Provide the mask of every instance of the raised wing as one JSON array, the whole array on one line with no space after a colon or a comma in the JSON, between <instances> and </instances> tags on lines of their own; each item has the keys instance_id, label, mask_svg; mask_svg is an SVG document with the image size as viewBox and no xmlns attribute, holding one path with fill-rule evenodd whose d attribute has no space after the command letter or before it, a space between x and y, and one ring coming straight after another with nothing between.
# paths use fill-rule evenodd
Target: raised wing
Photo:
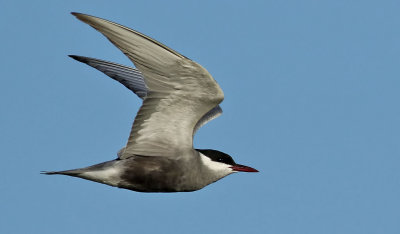
<instances>
[{"instance_id":1,"label":"raised wing","mask_svg":"<svg viewBox=\"0 0 400 234\"><path fill-rule=\"evenodd\" d=\"M98 59L81 56L73 55L68 55L72 58L78 61L86 64L102 72L108 76L122 84L127 88L133 92L143 100L147 94L147 88L144 81L143 75L137 69L130 67L110 62Z\"/></svg>"},{"instance_id":2,"label":"raised wing","mask_svg":"<svg viewBox=\"0 0 400 234\"><path fill-rule=\"evenodd\" d=\"M73 13L77 18L93 27L104 35L129 58L143 75L148 92L140 109L135 119L127 145L120 158L127 158L133 155L177 157L193 150L193 133L196 125L203 116L219 104L223 99L223 92L213 78L202 66L160 43L138 32L121 25L95 17L77 13Z\"/></svg>"},{"instance_id":3,"label":"raised wing","mask_svg":"<svg viewBox=\"0 0 400 234\"><path fill-rule=\"evenodd\" d=\"M68 55L72 58L78 61L86 64L102 72L108 76L122 84L127 88L136 94L139 98L144 99L147 94L147 88L145 84L143 75L136 69L131 67L118 64L98 59L88 57L73 55ZM197 130L208 122L216 118L222 114L222 108L218 105L205 114L197 123L194 130L193 135L195 134ZM118 153L122 154L123 151Z\"/></svg>"}]
</instances>

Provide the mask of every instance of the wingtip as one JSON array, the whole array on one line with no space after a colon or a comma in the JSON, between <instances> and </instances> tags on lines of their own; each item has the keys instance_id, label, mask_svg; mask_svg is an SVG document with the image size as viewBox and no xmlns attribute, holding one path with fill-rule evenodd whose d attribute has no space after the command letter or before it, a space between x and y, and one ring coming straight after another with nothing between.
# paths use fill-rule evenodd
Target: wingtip
<instances>
[{"instance_id":1,"label":"wingtip","mask_svg":"<svg viewBox=\"0 0 400 234\"><path fill-rule=\"evenodd\" d=\"M86 62L87 61L85 57L76 55L68 55L69 57L80 62Z\"/></svg>"},{"instance_id":2,"label":"wingtip","mask_svg":"<svg viewBox=\"0 0 400 234\"><path fill-rule=\"evenodd\" d=\"M71 12L72 15L74 16L78 19L82 21L84 21L91 18L91 17L95 17L87 14L75 12Z\"/></svg>"},{"instance_id":3,"label":"wingtip","mask_svg":"<svg viewBox=\"0 0 400 234\"><path fill-rule=\"evenodd\" d=\"M83 13L73 12L70 13L77 18L82 21L88 20L93 18L97 18L101 19L100 18L95 16Z\"/></svg>"},{"instance_id":4,"label":"wingtip","mask_svg":"<svg viewBox=\"0 0 400 234\"><path fill-rule=\"evenodd\" d=\"M80 15L82 15L82 13L75 12L71 12L71 14L77 17Z\"/></svg>"}]
</instances>

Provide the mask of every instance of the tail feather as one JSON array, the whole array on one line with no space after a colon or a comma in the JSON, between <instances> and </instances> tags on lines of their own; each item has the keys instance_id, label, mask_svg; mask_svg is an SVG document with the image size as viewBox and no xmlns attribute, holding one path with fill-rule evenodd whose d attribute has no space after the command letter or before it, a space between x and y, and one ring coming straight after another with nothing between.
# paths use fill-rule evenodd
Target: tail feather
<instances>
[{"instance_id":1,"label":"tail feather","mask_svg":"<svg viewBox=\"0 0 400 234\"><path fill-rule=\"evenodd\" d=\"M59 174L59 172L53 171L41 171L40 174L50 175Z\"/></svg>"},{"instance_id":2,"label":"tail feather","mask_svg":"<svg viewBox=\"0 0 400 234\"><path fill-rule=\"evenodd\" d=\"M58 175L56 174L64 175L73 176L77 176L82 173L81 169L75 169L73 170L57 171L43 171L39 172L42 174L49 175Z\"/></svg>"}]
</instances>

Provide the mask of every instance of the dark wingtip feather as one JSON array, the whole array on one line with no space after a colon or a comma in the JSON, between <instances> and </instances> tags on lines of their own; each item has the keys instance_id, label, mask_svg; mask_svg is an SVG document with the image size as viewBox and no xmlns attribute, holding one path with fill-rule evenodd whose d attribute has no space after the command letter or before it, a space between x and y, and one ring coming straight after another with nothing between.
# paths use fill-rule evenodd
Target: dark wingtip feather
<instances>
[{"instance_id":1,"label":"dark wingtip feather","mask_svg":"<svg viewBox=\"0 0 400 234\"><path fill-rule=\"evenodd\" d=\"M86 63L88 60L86 57L74 55L67 55L72 58L73 58L73 59L78 61L81 62Z\"/></svg>"},{"instance_id":2,"label":"dark wingtip feather","mask_svg":"<svg viewBox=\"0 0 400 234\"><path fill-rule=\"evenodd\" d=\"M93 18L99 18L91 15L76 12L72 12L70 13L78 19L82 21L87 23Z\"/></svg>"},{"instance_id":3,"label":"dark wingtip feather","mask_svg":"<svg viewBox=\"0 0 400 234\"><path fill-rule=\"evenodd\" d=\"M71 12L71 14L77 17L79 16L77 15L81 15L81 13L75 12Z\"/></svg>"}]
</instances>

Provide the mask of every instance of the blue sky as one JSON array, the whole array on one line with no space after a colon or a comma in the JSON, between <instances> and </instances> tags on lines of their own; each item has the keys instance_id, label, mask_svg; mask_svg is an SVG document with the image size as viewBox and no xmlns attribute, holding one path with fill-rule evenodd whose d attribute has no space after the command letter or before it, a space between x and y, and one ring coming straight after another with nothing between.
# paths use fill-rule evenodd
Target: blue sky
<instances>
[{"instance_id":1,"label":"blue sky","mask_svg":"<svg viewBox=\"0 0 400 234\"><path fill-rule=\"evenodd\" d=\"M345 233L400 233L400 145L400 91L400 26L399 1L304 1L2 1L0 9L1 48L0 123L0 172L0 233L272 233L276 234ZM140 105L140 100L121 85L97 71L69 58L68 54L84 55L130 65L130 61L100 34L70 15L71 11L87 13L117 22L151 36L207 68L225 92L224 114L201 129L195 137L195 147L218 149L232 155L236 161L257 168L261 173L237 173L194 193L156 194L137 193L70 177L40 175L39 171L77 168L112 159L127 140L132 121Z\"/></svg>"}]
</instances>

